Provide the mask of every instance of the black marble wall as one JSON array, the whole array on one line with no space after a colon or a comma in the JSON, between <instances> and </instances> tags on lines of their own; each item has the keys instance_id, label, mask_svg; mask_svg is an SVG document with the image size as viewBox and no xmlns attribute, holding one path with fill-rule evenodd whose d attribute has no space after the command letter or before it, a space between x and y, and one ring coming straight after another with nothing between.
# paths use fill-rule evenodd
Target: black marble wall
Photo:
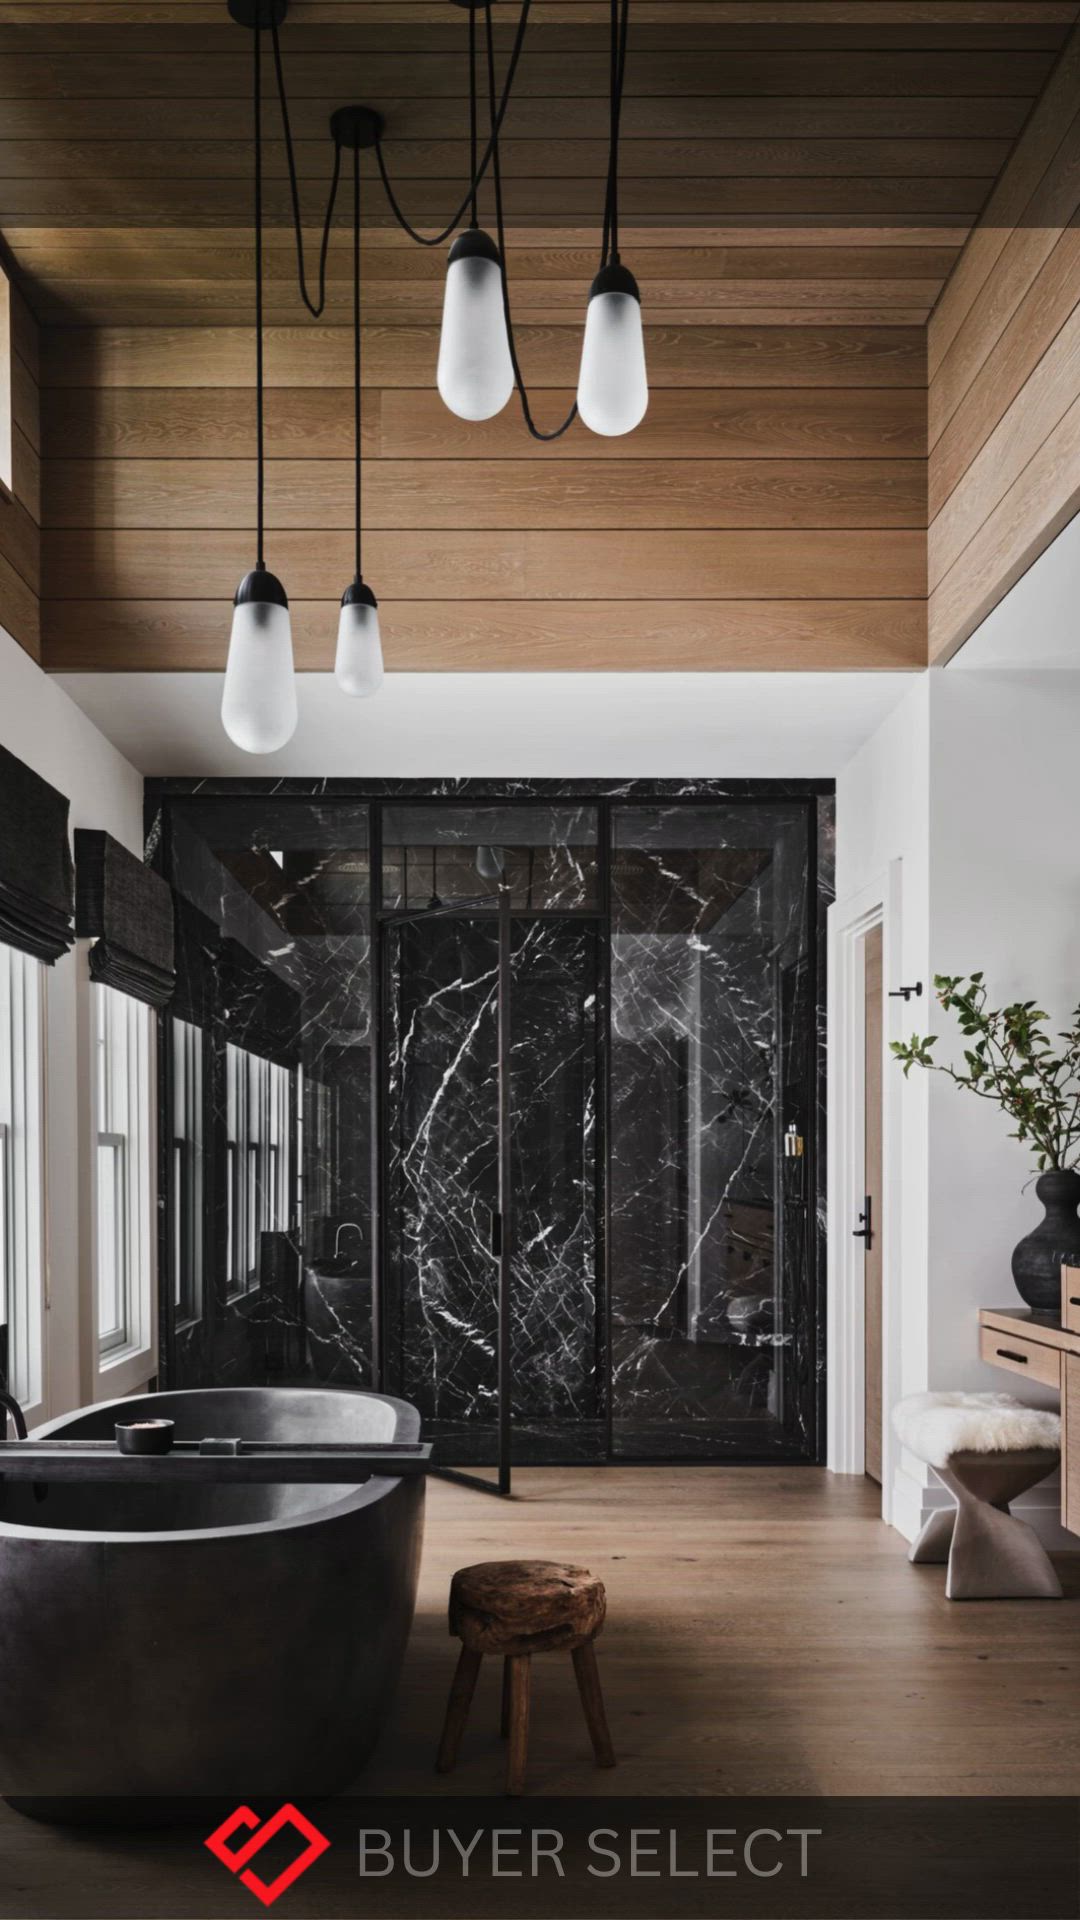
<instances>
[{"instance_id":1,"label":"black marble wall","mask_svg":"<svg viewBox=\"0 0 1080 1920\"><path fill-rule=\"evenodd\" d=\"M162 817L162 860L176 894L180 946L177 1015L195 1023L202 1034L204 1095L200 1149L203 1169L202 1298L198 1314L178 1309L190 1226L177 1203L174 1149L177 1062L166 1031L163 1064L165 1337L162 1372L173 1386L319 1379L348 1386L372 1384L372 946L367 806L277 803L269 796L255 801L228 797L177 802ZM270 1197L271 1169L255 1143L230 1142L227 1121L227 1048L279 1066L289 1075L289 1125L274 1151L288 1159L288 1176ZM229 1273L229 1241L237 1229L229 1194L237 1159L246 1155L252 1176L248 1192L263 1210L254 1273Z\"/></svg>"},{"instance_id":2,"label":"black marble wall","mask_svg":"<svg viewBox=\"0 0 1080 1920\"><path fill-rule=\"evenodd\" d=\"M497 1401L497 1261L492 1251L491 1217L498 1200L498 1079L496 1043L497 935L489 921L440 918L392 928L387 937L388 1088L386 1309L389 1375L458 1462L493 1458ZM520 1446L543 1451L554 1432L581 1448L598 1424L596 1240L596 931L594 926L533 920L514 926L511 965L512 1174L514 1241L511 1329L512 1408Z\"/></svg>"},{"instance_id":3,"label":"black marble wall","mask_svg":"<svg viewBox=\"0 0 1080 1920\"><path fill-rule=\"evenodd\" d=\"M163 1111L163 1376L172 1384L301 1379L384 1387L416 1402L448 1463L494 1459L497 1265L489 1247L497 1168L495 895L502 884L511 892L512 1187L515 1219L511 1335L515 1459L816 1457L820 1442L823 910L832 882L828 783L167 781L148 785L148 843L181 900L180 1016L198 1021L204 1052L200 1298L193 1301L171 1130L177 1107L165 1073ZM223 1061L228 1044L280 1063L290 1076L289 1215L264 1236L255 1283L241 1294L224 1283L229 1222Z\"/></svg>"},{"instance_id":4,"label":"black marble wall","mask_svg":"<svg viewBox=\"0 0 1080 1920\"><path fill-rule=\"evenodd\" d=\"M805 806L621 807L613 813L611 1124L610 1160L613 1441L624 1457L696 1453L764 1455L811 1450L816 1413L799 1352L806 1332L808 1202L805 1145L811 1129L813 1009L808 873L810 826ZM785 1154L783 1135L791 1127L804 1152Z\"/></svg>"}]
</instances>

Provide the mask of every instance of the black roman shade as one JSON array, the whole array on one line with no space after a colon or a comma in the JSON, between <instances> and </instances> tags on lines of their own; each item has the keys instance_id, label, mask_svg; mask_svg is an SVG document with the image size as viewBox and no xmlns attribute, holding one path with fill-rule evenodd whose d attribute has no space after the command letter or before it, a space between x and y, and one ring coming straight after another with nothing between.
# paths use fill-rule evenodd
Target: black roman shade
<instances>
[{"instance_id":1,"label":"black roman shade","mask_svg":"<svg viewBox=\"0 0 1080 1920\"><path fill-rule=\"evenodd\" d=\"M68 837L69 800L10 752L0 746L0 941L51 965L72 946L74 893L72 862Z\"/></svg>"},{"instance_id":2,"label":"black roman shade","mask_svg":"<svg viewBox=\"0 0 1080 1920\"><path fill-rule=\"evenodd\" d=\"M93 939L90 955L91 978L158 1008L172 997L175 981L173 901L168 883L104 831L75 830L77 937Z\"/></svg>"}]
</instances>

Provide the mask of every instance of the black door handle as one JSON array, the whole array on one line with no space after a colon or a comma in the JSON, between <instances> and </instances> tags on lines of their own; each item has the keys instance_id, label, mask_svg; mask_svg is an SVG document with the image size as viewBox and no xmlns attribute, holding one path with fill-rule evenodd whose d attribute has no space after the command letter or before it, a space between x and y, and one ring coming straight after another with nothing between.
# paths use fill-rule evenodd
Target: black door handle
<instances>
[{"instance_id":1,"label":"black door handle","mask_svg":"<svg viewBox=\"0 0 1080 1920\"><path fill-rule=\"evenodd\" d=\"M866 1195L864 1202L864 1209L859 1215L861 1226L853 1230L853 1237L863 1238L865 1243L865 1251L869 1252L873 1243L872 1214L872 1196Z\"/></svg>"},{"instance_id":2,"label":"black door handle","mask_svg":"<svg viewBox=\"0 0 1080 1920\"><path fill-rule=\"evenodd\" d=\"M1004 1358L1016 1364L1028 1364L1028 1355L1008 1349L996 1349L998 1357Z\"/></svg>"}]
</instances>

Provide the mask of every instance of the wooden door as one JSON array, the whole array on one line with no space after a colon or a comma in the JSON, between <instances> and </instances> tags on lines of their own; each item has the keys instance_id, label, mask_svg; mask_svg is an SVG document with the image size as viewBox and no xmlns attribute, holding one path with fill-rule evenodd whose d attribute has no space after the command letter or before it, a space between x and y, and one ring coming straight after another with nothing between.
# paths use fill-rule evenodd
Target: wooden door
<instances>
[{"instance_id":1,"label":"wooden door","mask_svg":"<svg viewBox=\"0 0 1080 1920\"><path fill-rule=\"evenodd\" d=\"M865 1472L880 1484L882 1473L882 1103L883 992L882 929L880 925L868 931L864 939L865 981L865 1072L864 1183L871 1231L864 1243L865 1333Z\"/></svg>"}]
</instances>

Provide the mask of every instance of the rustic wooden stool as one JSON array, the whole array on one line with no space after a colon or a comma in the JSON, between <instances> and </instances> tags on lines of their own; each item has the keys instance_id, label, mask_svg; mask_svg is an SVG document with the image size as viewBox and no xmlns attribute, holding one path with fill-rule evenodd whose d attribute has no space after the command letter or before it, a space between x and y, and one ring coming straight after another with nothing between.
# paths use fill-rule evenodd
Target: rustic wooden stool
<instances>
[{"instance_id":1,"label":"rustic wooden stool","mask_svg":"<svg viewBox=\"0 0 1080 1920\"><path fill-rule=\"evenodd\" d=\"M545 1562L507 1561L480 1564L458 1570L452 1578L449 1607L449 1629L463 1643L451 1689L437 1760L437 1771L450 1772L456 1763L482 1659L486 1653L503 1656L502 1735L509 1740L506 1793L516 1795L523 1793L528 1739L532 1654L549 1651L570 1651L597 1766L613 1767L615 1760L604 1709L594 1644L606 1616L606 1598L603 1583L582 1567Z\"/></svg>"}]
</instances>

